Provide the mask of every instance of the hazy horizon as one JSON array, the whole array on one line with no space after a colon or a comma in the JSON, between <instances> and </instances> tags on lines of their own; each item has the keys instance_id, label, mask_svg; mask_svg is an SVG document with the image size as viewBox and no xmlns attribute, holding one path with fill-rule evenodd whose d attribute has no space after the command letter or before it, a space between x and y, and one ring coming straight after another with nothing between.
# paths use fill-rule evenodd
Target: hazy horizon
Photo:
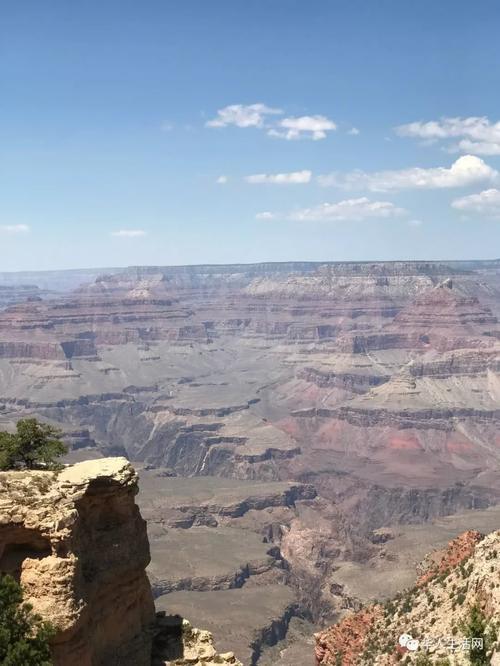
<instances>
[{"instance_id":1,"label":"hazy horizon","mask_svg":"<svg viewBox=\"0 0 500 666\"><path fill-rule=\"evenodd\" d=\"M397 258L393 259L337 260L324 259L319 260L296 259L273 261L232 261L223 263L211 262L176 264L135 264L108 266L101 265L38 269L0 270L0 276L12 274L67 272L73 272L122 271L137 268L165 268L202 267L207 266L211 267L246 266L254 266L268 264L286 265L291 264L309 264L313 265L336 264L358 264L399 263L441 263L445 264L452 263L491 263L500 262L500 258L496 257L479 258L473 257L458 259L443 258L433 259L421 257L411 259Z\"/></svg>"}]
</instances>

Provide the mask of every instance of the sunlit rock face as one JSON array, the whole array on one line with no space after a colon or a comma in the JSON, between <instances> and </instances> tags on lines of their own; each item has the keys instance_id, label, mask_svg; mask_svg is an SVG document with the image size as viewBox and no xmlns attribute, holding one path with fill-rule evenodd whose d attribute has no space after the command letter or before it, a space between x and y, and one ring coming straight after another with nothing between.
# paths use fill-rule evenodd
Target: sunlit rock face
<instances>
[{"instance_id":1,"label":"sunlit rock face","mask_svg":"<svg viewBox=\"0 0 500 666\"><path fill-rule=\"evenodd\" d=\"M498 664L500 652L496 631L500 609L500 594L498 583L500 560L500 531L493 532L485 537L475 530L470 530L458 536L442 549L428 554L418 568L420 574L413 588L404 590L383 604L375 603L347 616L337 624L316 634L316 662L318 666L333 666L339 663L349 666L366 666L377 664L388 666L401 662L407 664L438 663L469 664L474 656L472 640L484 647L483 663ZM473 624L473 617L481 617L480 623Z\"/></svg>"},{"instance_id":2,"label":"sunlit rock face","mask_svg":"<svg viewBox=\"0 0 500 666\"><path fill-rule=\"evenodd\" d=\"M145 571L150 559L146 527L134 499L138 489L136 472L124 458L109 458L76 464L57 473L41 471L17 471L0 473L0 571L9 573L21 583L25 598L42 617L55 625L57 632L52 645L53 661L56 666L75 664L83 666L98 665L145 666L150 664L154 608L151 590Z\"/></svg>"}]
</instances>

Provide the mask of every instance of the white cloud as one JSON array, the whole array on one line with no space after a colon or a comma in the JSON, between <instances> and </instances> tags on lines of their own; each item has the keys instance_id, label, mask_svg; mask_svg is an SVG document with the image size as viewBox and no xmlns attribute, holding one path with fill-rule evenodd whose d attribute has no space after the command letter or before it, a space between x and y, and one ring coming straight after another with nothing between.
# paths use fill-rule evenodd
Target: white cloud
<instances>
[{"instance_id":1,"label":"white cloud","mask_svg":"<svg viewBox=\"0 0 500 666\"><path fill-rule=\"evenodd\" d=\"M130 230L125 229L112 232L111 235L115 237L128 238L134 238L141 237L145 236L147 232L143 230L138 229Z\"/></svg>"},{"instance_id":2,"label":"white cloud","mask_svg":"<svg viewBox=\"0 0 500 666\"><path fill-rule=\"evenodd\" d=\"M256 215L256 219L261 220L270 220L275 219L276 215L269 211L266 211L259 213Z\"/></svg>"},{"instance_id":3,"label":"white cloud","mask_svg":"<svg viewBox=\"0 0 500 666\"><path fill-rule=\"evenodd\" d=\"M483 191L477 194L462 197L455 200L451 204L453 208L468 213L474 213L487 217L500 218L500 190L492 188Z\"/></svg>"},{"instance_id":4,"label":"white cloud","mask_svg":"<svg viewBox=\"0 0 500 666\"><path fill-rule=\"evenodd\" d=\"M369 219L384 219L397 217L408 214L405 209L396 207L393 203L386 201L373 201L365 197L350 199L334 203L324 203L308 208L299 209L283 214L265 212L258 215L258 219L282 219L303 222L331 222L354 221Z\"/></svg>"},{"instance_id":5,"label":"white cloud","mask_svg":"<svg viewBox=\"0 0 500 666\"><path fill-rule=\"evenodd\" d=\"M249 105L236 104L227 106L222 109L218 110L216 118L206 122L206 126L214 128L225 127L229 125L234 125L241 128L252 127L263 127L264 123L265 117L269 115L278 115L283 113L280 109L272 108L260 103Z\"/></svg>"},{"instance_id":6,"label":"white cloud","mask_svg":"<svg viewBox=\"0 0 500 666\"><path fill-rule=\"evenodd\" d=\"M268 174L258 174L250 175L245 177L246 182L253 184L305 184L311 182L312 172L308 170L302 170L302 171L286 173Z\"/></svg>"},{"instance_id":7,"label":"white cloud","mask_svg":"<svg viewBox=\"0 0 500 666\"><path fill-rule=\"evenodd\" d=\"M344 174L334 173L318 177L318 181L324 186L333 186L349 190L360 190L365 189L376 192L406 189L435 189L463 187L482 182L495 182L498 178L498 172L476 156L466 155L457 159L450 167L423 168L417 167L400 170L391 170L369 173L359 170Z\"/></svg>"},{"instance_id":8,"label":"white cloud","mask_svg":"<svg viewBox=\"0 0 500 666\"><path fill-rule=\"evenodd\" d=\"M457 151L480 155L500 155L500 121L492 122L486 117L444 117L439 120L426 122L419 121L405 124L395 128L396 133L401 136L424 139L427 143L439 140L457 139L459 141L448 148L452 151Z\"/></svg>"},{"instance_id":9,"label":"white cloud","mask_svg":"<svg viewBox=\"0 0 500 666\"><path fill-rule=\"evenodd\" d=\"M305 138L315 140L320 140L326 138L328 132L336 130L337 126L335 122L323 115L307 115L295 117L291 116L274 120L273 116L282 116L286 113L282 109L270 107L262 103L248 105L238 104L229 105L217 111L216 117L207 121L204 126L212 128L221 128L229 126L234 126L242 128L254 127L255 128L266 129L269 136L290 140ZM354 127L348 133L359 134L359 130Z\"/></svg>"},{"instance_id":10,"label":"white cloud","mask_svg":"<svg viewBox=\"0 0 500 666\"><path fill-rule=\"evenodd\" d=\"M472 141L469 139L461 139L456 146L451 146L450 152L467 152L479 155L492 156L500 155L500 142Z\"/></svg>"},{"instance_id":11,"label":"white cloud","mask_svg":"<svg viewBox=\"0 0 500 666\"><path fill-rule=\"evenodd\" d=\"M356 136L360 134L360 130L358 128L354 127L352 127L348 132L349 136L350 135Z\"/></svg>"},{"instance_id":12,"label":"white cloud","mask_svg":"<svg viewBox=\"0 0 500 666\"><path fill-rule=\"evenodd\" d=\"M421 220L417 219L412 219L408 221L408 224L413 227L418 227L422 225L423 223Z\"/></svg>"},{"instance_id":13,"label":"white cloud","mask_svg":"<svg viewBox=\"0 0 500 666\"><path fill-rule=\"evenodd\" d=\"M288 140L294 140L302 138L308 138L314 140L320 140L326 138L327 132L337 130L337 124L323 115L315 115L313 116L290 117L279 120L278 127L281 129L270 129L267 135Z\"/></svg>"},{"instance_id":14,"label":"white cloud","mask_svg":"<svg viewBox=\"0 0 500 666\"><path fill-rule=\"evenodd\" d=\"M222 175L218 177L216 181L217 184L226 184L228 181L228 177L224 175Z\"/></svg>"},{"instance_id":15,"label":"white cloud","mask_svg":"<svg viewBox=\"0 0 500 666\"><path fill-rule=\"evenodd\" d=\"M29 225L23 224L17 224L15 225L0 225L0 231L9 234L20 234L29 233L30 229Z\"/></svg>"}]
</instances>

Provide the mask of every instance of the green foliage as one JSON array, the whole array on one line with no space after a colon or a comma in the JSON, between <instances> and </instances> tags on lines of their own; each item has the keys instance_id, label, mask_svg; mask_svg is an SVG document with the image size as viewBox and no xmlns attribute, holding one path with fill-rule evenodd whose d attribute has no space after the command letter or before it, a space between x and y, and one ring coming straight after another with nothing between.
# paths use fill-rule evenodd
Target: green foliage
<instances>
[{"instance_id":1,"label":"green foliage","mask_svg":"<svg viewBox=\"0 0 500 666\"><path fill-rule=\"evenodd\" d=\"M490 658L488 655L488 648L491 641L490 637L486 635L485 631L486 625L486 619L483 612L477 604L471 607L468 617L461 625L461 629L465 637L470 639L477 638L482 639L483 643L482 647L473 647L469 653L469 658L472 665L479 666L490 664Z\"/></svg>"},{"instance_id":2,"label":"green foliage","mask_svg":"<svg viewBox=\"0 0 500 666\"><path fill-rule=\"evenodd\" d=\"M30 469L40 468L47 469L54 469L58 467L56 459L67 452L67 446L61 441L62 431L47 424L41 423L35 418L18 420L16 427L16 433L0 432L0 470L25 468Z\"/></svg>"},{"instance_id":3,"label":"green foliage","mask_svg":"<svg viewBox=\"0 0 500 666\"><path fill-rule=\"evenodd\" d=\"M417 657L416 662L416 666L432 666L432 662L430 658L427 654L422 654Z\"/></svg>"},{"instance_id":4,"label":"green foliage","mask_svg":"<svg viewBox=\"0 0 500 666\"><path fill-rule=\"evenodd\" d=\"M412 605L411 597L409 596L407 597L406 597L402 605L401 610L403 613L407 613L411 612L413 606Z\"/></svg>"},{"instance_id":5,"label":"green foliage","mask_svg":"<svg viewBox=\"0 0 500 666\"><path fill-rule=\"evenodd\" d=\"M42 621L37 615L33 614L31 606L22 602L22 590L13 578L7 575L0 575L0 663L4 666L51 666L52 662L50 653L49 642L55 632L50 624Z\"/></svg>"}]
</instances>

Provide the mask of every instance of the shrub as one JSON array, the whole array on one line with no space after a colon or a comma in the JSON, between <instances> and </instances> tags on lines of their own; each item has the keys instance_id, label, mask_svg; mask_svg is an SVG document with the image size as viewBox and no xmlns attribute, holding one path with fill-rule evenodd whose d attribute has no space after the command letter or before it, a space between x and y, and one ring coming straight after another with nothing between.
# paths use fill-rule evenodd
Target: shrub
<instances>
[{"instance_id":1,"label":"shrub","mask_svg":"<svg viewBox=\"0 0 500 666\"><path fill-rule=\"evenodd\" d=\"M49 643L55 632L54 628L48 623L42 621L40 617L32 613L32 609L29 604L23 603L22 592L21 588L11 576L5 575L0 575L0 663L4 666L51 666L52 662L51 657Z\"/></svg>"},{"instance_id":2,"label":"shrub","mask_svg":"<svg viewBox=\"0 0 500 666\"><path fill-rule=\"evenodd\" d=\"M479 606L476 603L470 610L467 618L461 625L461 629L465 636L470 639L477 638L482 639L482 646L475 646L470 650L469 657L471 664L478 666L486 665L490 663L490 659L487 652L490 642L485 634L486 619Z\"/></svg>"}]
</instances>

